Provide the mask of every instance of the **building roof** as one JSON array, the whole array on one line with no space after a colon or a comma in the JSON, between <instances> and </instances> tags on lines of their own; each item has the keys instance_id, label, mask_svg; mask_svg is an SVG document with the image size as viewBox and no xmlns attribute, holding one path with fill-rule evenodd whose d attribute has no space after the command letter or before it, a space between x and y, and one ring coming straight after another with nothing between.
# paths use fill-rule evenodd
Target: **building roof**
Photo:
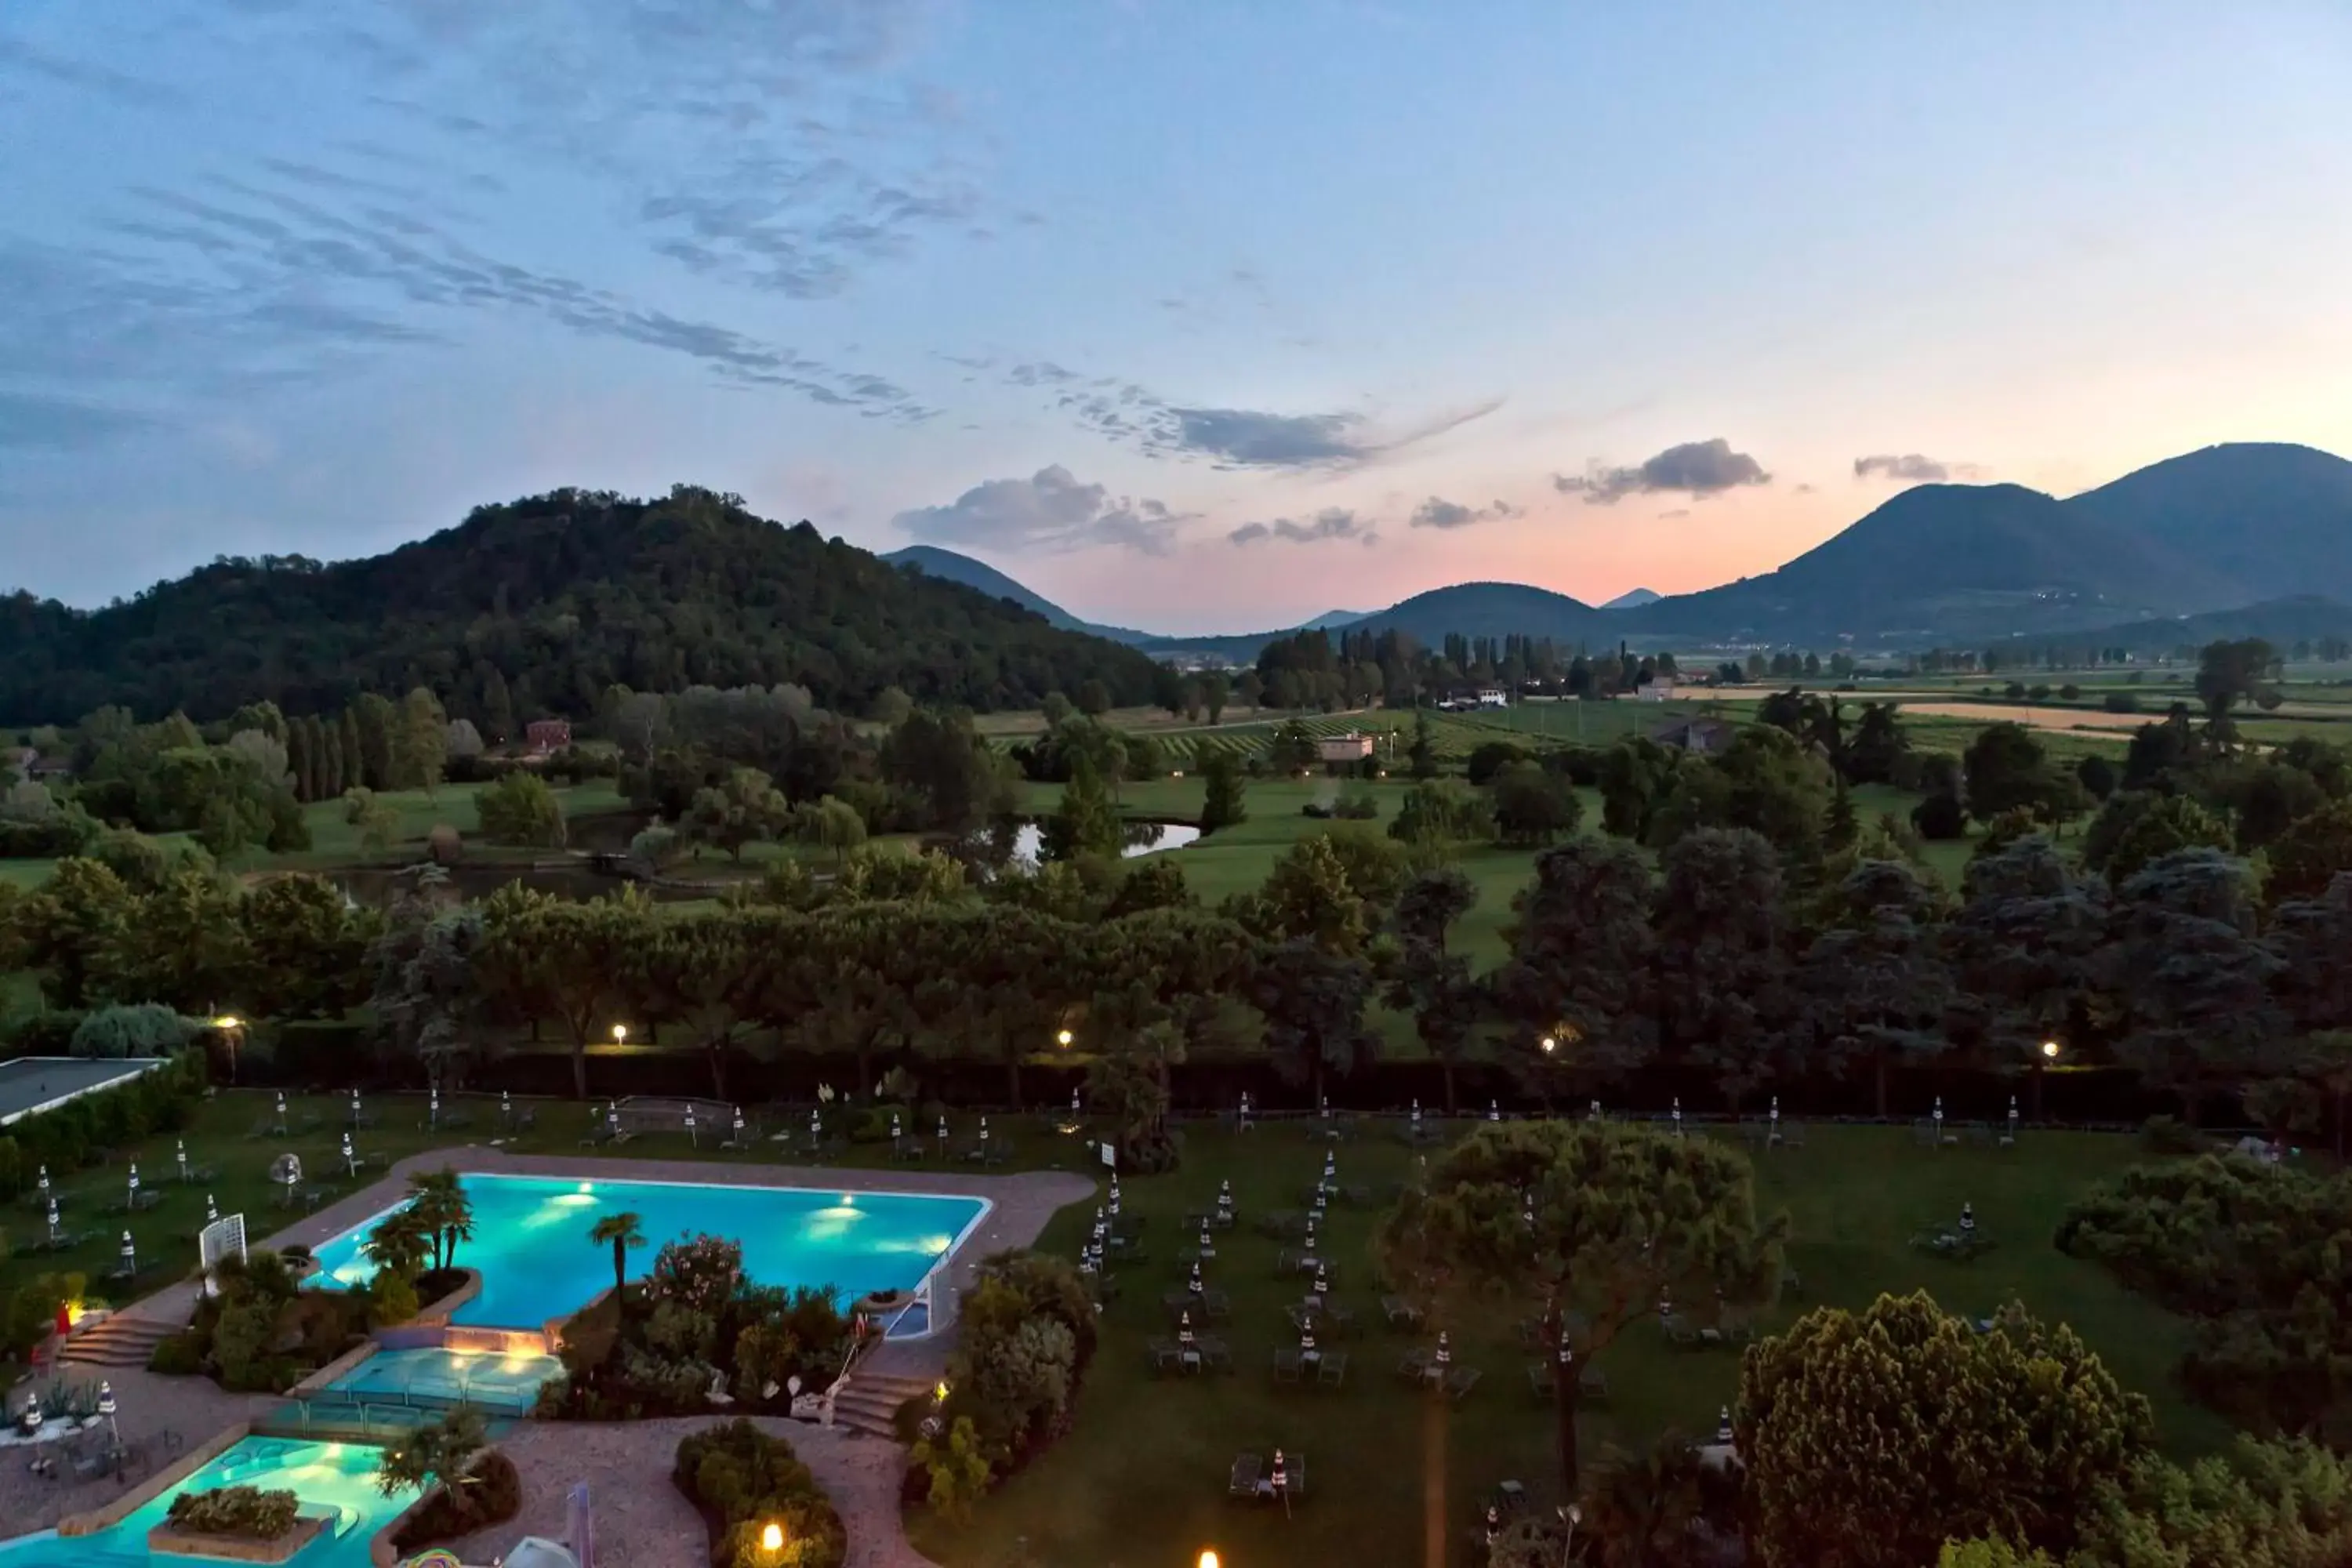
<instances>
[{"instance_id":1,"label":"building roof","mask_svg":"<svg viewBox=\"0 0 2352 1568\"><path fill-rule=\"evenodd\" d=\"M1704 717L1691 717L1674 720L1652 729L1649 739L1661 743L1686 745L1693 739L1711 740L1730 735L1733 727L1726 721Z\"/></svg>"}]
</instances>

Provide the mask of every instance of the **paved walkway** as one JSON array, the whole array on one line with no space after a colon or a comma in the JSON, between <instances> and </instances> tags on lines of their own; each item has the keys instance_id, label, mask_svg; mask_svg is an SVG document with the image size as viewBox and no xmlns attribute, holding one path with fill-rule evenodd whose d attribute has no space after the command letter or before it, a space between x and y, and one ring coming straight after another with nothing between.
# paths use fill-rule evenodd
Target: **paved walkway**
<instances>
[{"instance_id":1,"label":"paved walkway","mask_svg":"<svg viewBox=\"0 0 2352 1568\"><path fill-rule=\"evenodd\" d=\"M527 1534L562 1541L566 1530L564 1498L569 1486L584 1480L592 1490L598 1561L635 1568L709 1568L707 1535L701 1518L668 1479L680 1438L714 1423L709 1416L617 1424L524 1423L502 1445L520 1472L525 1505L514 1520L452 1544L466 1563L488 1563L501 1557ZM779 1418L757 1418L761 1428L786 1438L814 1474L844 1520L848 1544L846 1568L934 1568L907 1542L901 1522L898 1495L906 1452L895 1443Z\"/></svg>"},{"instance_id":2,"label":"paved walkway","mask_svg":"<svg viewBox=\"0 0 2352 1568\"><path fill-rule=\"evenodd\" d=\"M971 1287L986 1255L1031 1245L1056 1210L1095 1194L1092 1180L1066 1171L992 1175L919 1169L875 1171L834 1167L517 1154L469 1144L409 1157L372 1184L252 1244L272 1249L296 1241L314 1247L393 1207L405 1192L408 1174L453 1165L468 1173L982 1196L993 1204L978 1228L958 1249L943 1278L951 1299ZM562 1538L564 1489L588 1479L596 1498L600 1556L635 1568L706 1568L700 1519L667 1481L677 1438L708 1418L615 1425L525 1422L505 1443L523 1475L525 1505L518 1521L496 1531L496 1551L471 1552L469 1560L487 1562L525 1533ZM918 1568L926 1563L905 1543L897 1499L904 1450L890 1443L783 1420L761 1422L789 1438L831 1494L850 1532L850 1568ZM275 1396L229 1394L204 1378L166 1378L128 1368L111 1373L124 1437L136 1440L168 1426L192 1446L282 1402ZM17 1464L0 1463L0 1539L50 1527L62 1516L103 1504L123 1489L114 1481L41 1481ZM879 1371L929 1378L943 1364L951 1334L885 1345L870 1363ZM184 1324L193 1312L197 1286L183 1282L123 1309L126 1314ZM249 1232L269 1222L261 1213L247 1215ZM617 1534L607 1546L606 1520Z\"/></svg>"}]
</instances>

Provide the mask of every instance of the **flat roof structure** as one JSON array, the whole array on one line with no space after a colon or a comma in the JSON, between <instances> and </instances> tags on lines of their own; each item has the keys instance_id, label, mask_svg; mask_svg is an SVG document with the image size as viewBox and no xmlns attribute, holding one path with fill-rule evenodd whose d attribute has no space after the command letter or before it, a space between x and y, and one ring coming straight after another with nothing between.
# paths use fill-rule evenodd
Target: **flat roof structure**
<instances>
[{"instance_id":1,"label":"flat roof structure","mask_svg":"<svg viewBox=\"0 0 2352 1568\"><path fill-rule=\"evenodd\" d=\"M167 1058L97 1058L32 1057L0 1062L0 1128L7 1126L77 1099L126 1083L143 1074L167 1065Z\"/></svg>"}]
</instances>

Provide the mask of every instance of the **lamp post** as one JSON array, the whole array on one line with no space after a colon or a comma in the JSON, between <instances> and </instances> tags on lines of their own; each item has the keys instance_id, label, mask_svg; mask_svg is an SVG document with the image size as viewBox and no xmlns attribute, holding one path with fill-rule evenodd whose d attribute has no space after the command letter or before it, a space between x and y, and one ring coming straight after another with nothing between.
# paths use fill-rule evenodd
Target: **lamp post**
<instances>
[{"instance_id":1,"label":"lamp post","mask_svg":"<svg viewBox=\"0 0 2352 1568\"><path fill-rule=\"evenodd\" d=\"M221 1034L227 1048L230 1081L235 1082L236 1075L239 1036L243 1028L243 1021L235 1015L224 1015L212 1019L213 1027Z\"/></svg>"},{"instance_id":2,"label":"lamp post","mask_svg":"<svg viewBox=\"0 0 2352 1568\"><path fill-rule=\"evenodd\" d=\"M1055 1038L1057 1046L1065 1049L1068 1048L1073 1045L1075 1037L1073 1031L1067 1028L1062 1028L1057 1033Z\"/></svg>"},{"instance_id":3,"label":"lamp post","mask_svg":"<svg viewBox=\"0 0 2352 1568\"><path fill-rule=\"evenodd\" d=\"M2039 1058L2033 1062L2031 1085L2031 1115L2038 1122L2043 1119L2043 1081L2045 1068L2055 1064L2062 1052L2061 1043L2055 1037L2043 1039L2039 1049Z\"/></svg>"}]
</instances>

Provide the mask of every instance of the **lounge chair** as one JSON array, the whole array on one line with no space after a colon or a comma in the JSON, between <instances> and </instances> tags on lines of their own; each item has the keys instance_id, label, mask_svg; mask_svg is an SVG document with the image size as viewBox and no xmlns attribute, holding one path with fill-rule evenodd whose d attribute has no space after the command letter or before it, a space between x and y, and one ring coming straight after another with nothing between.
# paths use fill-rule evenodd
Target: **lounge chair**
<instances>
[{"instance_id":1,"label":"lounge chair","mask_svg":"<svg viewBox=\"0 0 2352 1568\"><path fill-rule=\"evenodd\" d=\"M1396 1376L1407 1381L1419 1382L1425 1378L1431 1359L1431 1352L1423 1347L1414 1346L1401 1353L1395 1366Z\"/></svg>"},{"instance_id":2,"label":"lounge chair","mask_svg":"<svg viewBox=\"0 0 2352 1568\"><path fill-rule=\"evenodd\" d=\"M1228 1498L1255 1500L1260 1494L1259 1489L1264 1474L1264 1462L1259 1455L1253 1453L1241 1453L1234 1459L1229 1475Z\"/></svg>"},{"instance_id":3,"label":"lounge chair","mask_svg":"<svg viewBox=\"0 0 2352 1568\"><path fill-rule=\"evenodd\" d=\"M1423 1326L1424 1315L1419 1307L1406 1299L1397 1295L1388 1295L1381 1298L1381 1306L1391 1328L1417 1331Z\"/></svg>"},{"instance_id":4,"label":"lounge chair","mask_svg":"<svg viewBox=\"0 0 2352 1568\"><path fill-rule=\"evenodd\" d=\"M1233 1358L1229 1343L1220 1336L1202 1334L1196 1337L1196 1342L1204 1370L1232 1371Z\"/></svg>"},{"instance_id":5,"label":"lounge chair","mask_svg":"<svg viewBox=\"0 0 2352 1568\"><path fill-rule=\"evenodd\" d=\"M1347 1352L1335 1351L1322 1352L1317 1366L1317 1383L1322 1386L1339 1387L1343 1385L1349 1359Z\"/></svg>"},{"instance_id":6,"label":"lounge chair","mask_svg":"<svg viewBox=\"0 0 2352 1568\"><path fill-rule=\"evenodd\" d=\"M1785 1149L1802 1149L1805 1145L1805 1125L1802 1121L1791 1121L1783 1123L1780 1137L1780 1145Z\"/></svg>"},{"instance_id":7,"label":"lounge chair","mask_svg":"<svg viewBox=\"0 0 2352 1568\"><path fill-rule=\"evenodd\" d=\"M1277 1383L1296 1384L1301 1381L1303 1371L1303 1353L1295 1346L1285 1346L1275 1349L1272 1364L1274 1379Z\"/></svg>"},{"instance_id":8,"label":"lounge chair","mask_svg":"<svg viewBox=\"0 0 2352 1568\"><path fill-rule=\"evenodd\" d=\"M1178 1350L1174 1342L1162 1336L1152 1336L1147 1340L1147 1350L1155 1373L1160 1373L1174 1369L1178 1361Z\"/></svg>"},{"instance_id":9,"label":"lounge chair","mask_svg":"<svg viewBox=\"0 0 2352 1568\"><path fill-rule=\"evenodd\" d=\"M1221 1289L1208 1289L1203 1291L1200 1300L1206 1317L1210 1321L1222 1321L1231 1319L1231 1306L1229 1295Z\"/></svg>"},{"instance_id":10,"label":"lounge chair","mask_svg":"<svg viewBox=\"0 0 2352 1568\"><path fill-rule=\"evenodd\" d=\"M1444 1380L1444 1389L1449 1399L1458 1403L1476 1385L1483 1374L1478 1369L1470 1367L1454 1367L1448 1370Z\"/></svg>"}]
</instances>

